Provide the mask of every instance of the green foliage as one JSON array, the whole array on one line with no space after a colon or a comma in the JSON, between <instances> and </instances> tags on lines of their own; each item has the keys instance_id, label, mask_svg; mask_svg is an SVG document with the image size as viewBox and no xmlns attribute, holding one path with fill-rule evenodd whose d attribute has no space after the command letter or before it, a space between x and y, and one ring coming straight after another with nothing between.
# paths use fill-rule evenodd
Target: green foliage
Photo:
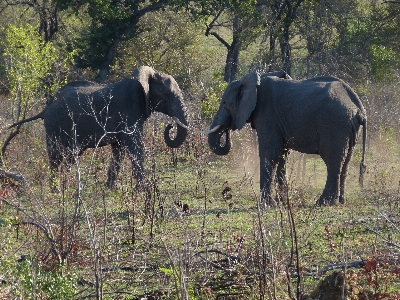
<instances>
[{"instance_id":1,"label":"green foliage","mask_svg":"<svg viewBox=\"0 0 400 300\"><path fill-rule=\"evenodd\" d=\"M396 132L394 128L392 127L387 127L381 124L379 132L380 140L385 147L391 152L393 153L398 146L397 144L396 137Z\"/></svg>"},{"instance_id":2,"label":"green foliage","mask_svg":"<svg viewBox=\"0 0 400 300\"><path fill-rule=\"evenodd\" d=\"M60 62L59 54L55 46L52 42L44 42L37 30L30 23L23 26L19 26L11 25L5 30L4 59L9 83L10 99L13 103L18 105L22 111L22 116L24 116L25 112L39 99L54 92L61 84L65 82L65 75L58 77L59 73L67 68L68 61L72 58L69 54L67 58Z\"/></svg>"},{"instance_id":3,"label":"green foliage","mask_svg":"<svg viewBox=\"0 0 400 300\"><path fill-rule=\"evenodd\" d=\"M111 47L117 48L120 41L129 40L138 34L136 27L138 20L146 14L142 6L147 1L125 0L116 1L110 0L87 0L80 3L73 3L72 7L79 7L84 3L86 4L87 14L90 18L91 22L87 30L76 42L79 54L76 58L79 67L83 68L88 67L96 69L100 68L105 61L105 57ZM143 11L139 15L138 11L139 9ZM147 5L148 9L153 3ZM160 6L152 10L162 8Z\"/></svg>"},{"instance_id":4,"label":"green foliage","mask_svg":"<svg viewBox=\"0 0 400 300\"><path fill-rule=\"evenodd\" d=\"M400 58L397 52L382 45L378 45L372 44L370 48L371 68L371 72L374 77L377 81L383 81L390 82L396 79L396 71L399 64Z\"/></svg>"},{"instance_id":5,"label":"green foliage","mask_svg":"<svg viewBox=\"0 0 400 300\"><path fill-rule=\"evenodd\" d=\"M64 275L61 270L53 271L48 271L46 272L38 261L29 257L25 257L21 262L17 262L15 266L15 277L11 279L16 281L18 289L14 291L16 295L22 296L25 299L29 299L31 295L41 295L41 298L50 299L73 299L77 291L77 277L73 274Z\"/></svg>"},{"instance_id":6,"label":"green foliage","mask_svg":"<svg viewBox=\"0 0 400 300\"><path fill-rule=\"evenodd\" d=\"M258 2L259 1L253 0L247 0L243 1L233 0L222 0L224 1L216 0L200 0L194 1L182 0L180 1L174 1L175 4L186 4L186 7L190 9L191 13L198 17L203 16L212 15L221 10L225 10L227 9L232 11L235 10L239 13L243 15L249 15L254 13L254 9Z\"/></svg>"},{"instance_id":7,"label":"green foliage","mask_svg":"<svg viewBox=\"0 0 400 300\"><path fill-rule=\"evenodd\" d=\"M56 50L51 42L44 43L39 34L33 26L26 24L24 27L11 25L6 29L6 43L5 52L7 73L10 80L10 88L11 96L18 97L24 101L27 101L44 89L51 91L54 87L43 81L50 75L51 66L56 62L57 58Z\"/></svg>"},{"instance_id":8,"label":"green foliage","mask_svg":"<svg viewBox=\"0 0 400 300\"><path fill-rule=\"evenodd\" d=\"M173 278L176 284L176 288L178 289L183 286L182 285L182 279L185 280L181 275L181 270L179 266L178 265L175 269L171 266L169 267L159 267L159 270L169 277ZM187 289L187 293L189 296L191 300L194 300L199 299L195 296L195 292L193 288L193 287L189 286ZM177 294L182 293L182 291L177 290L176 292Z\"/></svg>"},{"instance_id":9,"label":"green foliage","mask_svg":"<svg viewBox=\"0 0 400 300\"><path fill-rule=\"evenodd\" d=\"M212 119L212 118L216 113L218 109L222 95L224 91L228 85L228 83L224 81L221 73L216 73L214 76L214 84L210 88L206 89L205 94L205 98L201 102L201 110L204 118L208 119Z\"/></svg>"},{"instance_id":10,"label":"green foliage","mask_svg":"<svg viewBox=\"0 0 400 300\"><path fill-rule=\"evenodd\" d=\"M2 215L0 219L0 238L2 242L0 257L0 278L3 278L11 288L8 293L13 296L13 299L19 298L24 299L35 299L35 297L41 295L40 299L73 299L77 289L77 277L72 273L63 273L63 268L51 271L45 271L43 267L39 261L29 255L23 255L23 257L17 257L15 249L20 241L18 238L18 233L15 226L16 222L15 218L6 218ZM2 295L2 286L0 286L0 295ZM27 251L34 250L32 248Z\"/></svg>"},{"instance_id":11,"label":"green foliage","mask_svg":"<svg viewBox=\"0 0 400 300\"><path fill-rule=\"evenodd\" d=\"M178 16L175 11L167 10L160 12L154 12L147 14L141 18L138 27L141 33L129 41L122 43L120 52L117 56L117 63L113 68L115 73L121 75L121 66L123 66L130 76L134 67L140 65L149 65L161 71L181 78L185 76L184 80L189 81L188 75L193 76L199 75L212 54L203 47L204 39L203 35L196 23L191 22L188 16ZM179 81L180 87L182 80Z\"/></svg>"}]
</instances>

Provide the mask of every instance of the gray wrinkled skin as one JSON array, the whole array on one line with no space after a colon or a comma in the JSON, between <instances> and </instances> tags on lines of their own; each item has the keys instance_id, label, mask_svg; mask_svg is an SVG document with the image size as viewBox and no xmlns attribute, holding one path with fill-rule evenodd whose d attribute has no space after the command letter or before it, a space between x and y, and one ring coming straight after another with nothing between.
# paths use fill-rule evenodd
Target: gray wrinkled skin
<instances>
[{"instance_id":1,"label":"gray wrinkled skin","mask_svg":"<svg viewBox=\"0 0 400 300\"><path fill-rule=\"evenodd\" d=\"M347 84L335 77L322 77L305 80L288 80L266 74L249 73L239 80L230 83L223 95L219 109L210 128L221 125L218 131L209 135L209 145L216 154L223 155L228 153L230 149L229 131L240 129L248 122L256 130L258 137L260 165L260 185L262 204L268 206L275 204L271 196L271 188L276 177L280 190L284 190L285 180L285 161L289 149L310 154L319 154L326 164L328 173L325 187L322 194L316 203L320 205L333 205L345 202L345 181L348 169L348 165L352 155L360 125L363 125L363 154L362 169L364 169L364 157L366 133L366 112L359 98ZM220 145L220 136L226 133L229 144Z\"/></svg>"},{"instance_id":2,"label":"gray wrinkled skin","mask_svg":"<svg viewBox=\"0 0 400 300\"><path fill-rule=\"evenodd\" d=\"M127 153L132 163L134 175L140 188L144 180L143 157L143 126L145 121L153 111L161 112L169 116L178 118L183 124L187 125L182 103L182 94L174 78L166 74L159 73L149 67L140 67L134 71L134 78L127 78L109 85L101 85L86 81L78 81L70 83L61 88L54 98L40 114L21 122L25 122L39 118L44 119L44 125L46 133L46 140L51 169L56 171L64 158L70 165L86 149L112 145L112 157L108 172L107 186L113 187L125 152ZM185 140L187 133L186 129L178 125L175 139L170 139L169 132L172 126L168 125L164 134L166 144L170 147L179 147Z\"/></svg>"}]
</instances>

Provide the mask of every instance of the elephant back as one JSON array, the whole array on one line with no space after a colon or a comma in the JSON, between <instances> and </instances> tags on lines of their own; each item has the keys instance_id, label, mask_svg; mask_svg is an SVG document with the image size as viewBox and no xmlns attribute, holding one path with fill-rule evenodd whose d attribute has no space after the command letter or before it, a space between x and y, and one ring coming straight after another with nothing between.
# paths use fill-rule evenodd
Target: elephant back
<instances>
[{"instance_id":1,"label":"elephant back","mask_svg":"<svg viewBox=\"0 0 400 300\"><path fill-rule=\"evenodd\" d=\"M268 86L268 95L269 101L272 105L278 121L284 133L285 138L288 140L295 136L300 136L307 133L310 128L318 128L319 124L330 122L342 126L348 126L349 119L350 114L354 118L365 115L365 111L357 95L342 81L333 77L321 77L305 80L288 80L268 77L262 79Z\"/></svg>"}]
</instances>

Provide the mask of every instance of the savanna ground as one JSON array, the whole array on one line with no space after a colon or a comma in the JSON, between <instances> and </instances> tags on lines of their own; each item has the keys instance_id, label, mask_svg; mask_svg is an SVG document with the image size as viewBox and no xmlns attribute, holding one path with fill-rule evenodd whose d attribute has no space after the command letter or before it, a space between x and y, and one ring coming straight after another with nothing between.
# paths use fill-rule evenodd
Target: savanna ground
<instances>
[{"instance_id":1,"label":"savanna ground","mask_svg":"<svg viewBox=\"0 0 400 300\"><path fill-rule=\"evenodd\" d=\"M155 114L147 123L145 139L147 177L151 183L151 195L134 190L135 183L131 176L131 166L126 158L118 180L117 189L111 192L104 187L110 152L108 148L87 151L72 168L60 171L57 192L51 190L42 121L27 124L11 145L6 160L8 169L23 174L24 181L5 180L0 191L0 230L1 240L0 263L0 299L314 299L400 299L400 272L399 261L400 241L399 212L400 167L397 135L393 129L378 125L370 127L366 158L367 170L362 189L358 184L361 144L357 145L351 164L347 181L347 203L332 207L317 207L313 205L324 187L326 171L322 160L315 156L306 156L306 160L298 153L291 153L288 158L288 201L266 211L258 208L258 156L249 127L233 134L233 149L226 157L216 157L208 148L206 137L191 131L184 146L172 151L163 143L162 132L167 119ZM208 125L192 122L192 126L203 129ZM8 124L4 115L1 121L3 129ZM3 140L9 132L2 130Z\"/></svg>"}]
</instances>

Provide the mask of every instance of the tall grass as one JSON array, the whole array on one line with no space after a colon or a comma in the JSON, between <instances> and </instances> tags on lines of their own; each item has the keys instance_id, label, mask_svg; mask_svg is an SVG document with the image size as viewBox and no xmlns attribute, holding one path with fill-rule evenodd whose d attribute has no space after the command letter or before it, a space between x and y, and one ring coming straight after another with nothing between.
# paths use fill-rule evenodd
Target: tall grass
<instances>
[{"instance_id":1,"label":"tall grass","mask_svg":"<svg viewBox=\"0 0 400 300\"><path fill-rule=\"evenodd\" d=\"M371 129L364 189L358 187L359 145L356 149L349 171L347 203L334 207L315 207L314 203L322 191L325 182L326 170L321 158L292 153L288 157L288 201L268 210L258 208L258 158L254 138L249 128L233 135L233 150L226 157L217 157L209 151L206 138L193 131L183 146L172 151L162 140L163 124L169 120L156 114L147 122L145 139L146 151L146 175L150 182L150 193L136 192L130 163L125 160L114 191L104 188L110 153L108 148L90 150L80 157L77 164L62 170L58 176L58 192L51 191L43 130L41 122L28 124L10 147L6 168L24 175L24 182L4 182L0 190L0 232L3 241L0 255L0 295L5 298L112 299L253 299L306 299L306 295L320 299L333 299L335 293L343 298L352 295L374 299L386 295L396 299L400 285L398 264L399 240L399 158L397 152L397 134L386 126Z\"/></svg>"}]
</instances>

